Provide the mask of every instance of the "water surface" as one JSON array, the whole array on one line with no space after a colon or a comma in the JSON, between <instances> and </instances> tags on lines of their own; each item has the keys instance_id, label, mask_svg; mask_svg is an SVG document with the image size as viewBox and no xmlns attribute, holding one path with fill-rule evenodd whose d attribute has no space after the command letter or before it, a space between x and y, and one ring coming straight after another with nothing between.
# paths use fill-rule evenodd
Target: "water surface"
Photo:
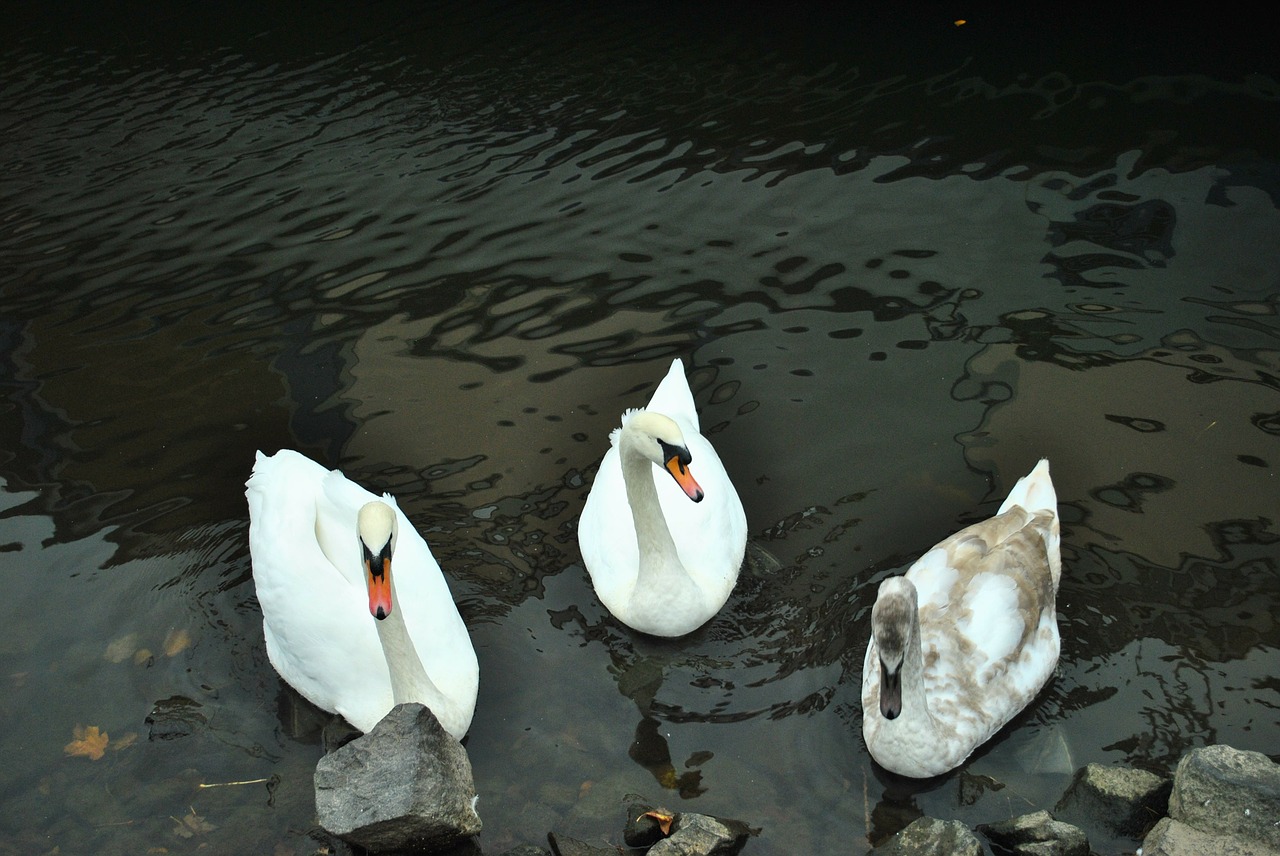
<instances>
[{"instance_id":1,"label":"water surface","mask_svg":"<svg viewBox=\"0 0 1280 856\"><path fill-rule=\"evenodd\" d=\"M488 854L557 833L618 844L626 793L759 826L751 854L862 852L923 813L978 824L1053 805L1074 768L1096 760L1167 772L1186 748L1216 742L1276 754L1280 440L1280 78L1258 35L1211 38L1216 24L1087 19L971 21L814 9L806 16L720 8L387 4L354 16L336 5L286 11L193 6L15 11L0 54L0 563L8 589L0 717L0 852L314 852L312 777L324 719L298 705L267 663L250 572L243 487L255 449L297 448L375 489L394 492L443 565L480 657L482 691L469 739ZM1062 663L1038 701L957 773L918 784L875 768L860 739L859 679L875 587L949 533L990 513L1041 455L1050 457L1063 513ZM595 600L576 548L575 519L622 409L642 404L674 356L685 359L703 420L745 503L753 546L777 562L746 570L723 613L678 643L641 638L617 624ZM78 727L97 726L111 739L100 760L64 754Z\"/></svg>"}]
</instances>

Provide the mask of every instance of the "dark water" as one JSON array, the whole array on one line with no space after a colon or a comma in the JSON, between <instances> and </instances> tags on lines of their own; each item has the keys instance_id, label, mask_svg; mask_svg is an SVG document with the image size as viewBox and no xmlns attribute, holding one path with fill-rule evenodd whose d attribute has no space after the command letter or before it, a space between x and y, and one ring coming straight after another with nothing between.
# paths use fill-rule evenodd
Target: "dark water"
<instances>
[{"instance_id":1,"label":"dark water","mask_svg":"<svg viewBox=\"0 0 1280 856\"><path fill-rule=\"evenodd\" d=\"M359 11L324 5L23 6L7 12L0 61L0 565L6 590L0 711L0 853L315 852L312 776L322 720L295 708L266 659L250 574L243 486L255 450L294 446L374 488L394 491L445 567L481 660L481 695L468 743L489 854L558 833L618 844L625 794L748 821L753 854L861 852L921 814L980 823L1053 805L1075 767L1095 760L1167 771L1185 749L1217 741L1274 754L1280 744L1280 580L1280 75L1262 31L1227 21L1069 16L953 22L950 15L731 6L386 4ZM922 784L874 770L860 738L859 676L874 588L949 532L988 513L1042 454L1052 459L1064 520L1063 661L1038 702L958 773ZM674 355L686 359L704 423L744 498L753 541L781 566L746 571L725 610L707 628L675 644L636 638L595 602L576 549L575 518L620 411L642 403ZM65 755L78 724L110 735L100 760ZM191 734L163 741L146 720L155 707ZM1094 841L1103 853L1135 843Z\"/></svg>"}]
</instances>

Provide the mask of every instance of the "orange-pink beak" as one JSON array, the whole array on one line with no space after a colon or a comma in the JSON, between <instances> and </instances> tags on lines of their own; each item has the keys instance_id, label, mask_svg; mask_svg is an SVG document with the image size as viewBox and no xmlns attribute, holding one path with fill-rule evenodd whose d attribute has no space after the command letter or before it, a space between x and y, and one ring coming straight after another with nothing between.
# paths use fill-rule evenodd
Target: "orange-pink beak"
<instances>
[{"instance_id":1,"label":"orange-pink beak","mask_svg":"<svg viewBox=\"0 0 1280 856\"><path fill-rule=\"evenodd\" d=\"M377 557L365 556L366 581L369 597L369 611L375 618L382 620L389 616L392 610L391 577L391 560L389 554L385 551Z\"/></svg>"},{"instance_id":2,"label":"orange-pink beak","mask_svg":"<svg viewBox=\"0 0 1280 856\"><path fill-rule=\"evenodd\" d=\"M673 454L665 461L665 467L688 497L695 502L699 502L706 496L679 454Z\"/></svg>"}]
</instances>

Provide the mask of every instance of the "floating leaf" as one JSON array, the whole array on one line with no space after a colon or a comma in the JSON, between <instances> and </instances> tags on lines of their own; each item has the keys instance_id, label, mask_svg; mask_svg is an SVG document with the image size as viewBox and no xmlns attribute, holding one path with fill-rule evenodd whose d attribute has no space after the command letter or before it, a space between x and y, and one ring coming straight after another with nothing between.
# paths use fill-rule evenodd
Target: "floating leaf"
<instances>
[{"instance_id":1,"label":"floating leaf","mask_svg":"<svg viewBox=\"0 0 1280 856\"><path fill-rule=\"evenodd\" d=\"M178 628L169 631L164 641L163 645L165 656L172 657L189 647L192 643L191 637L187 630Z\"/></svg>"},{"instance_id":2,"label":"floating leaf","mask_svg":"<svg viewBox=\"0 0 1280 856\"><path fill-rule=\"evenodd\" d=\"M154 655L148 648L139 648L134 654L133 658L134 664L140 666L150 666Z\"/></svg>"},{"instance_id":3,"label":"floating leaf","mask_svg":"<svg viewBox=\"0 0 1280 856\"><path fill-rule=\"evenodd\" d=\"M206 821L203 817L196 814L191 806L189 814L180 819L171 817L177 825L173 833L182 838L187 839L210 832L218 827Z\"/></svg>"},{"instance_id":4,"label":"floating leaf","mask_svg":"<svg viewBox=\"0 0 1280 856\"><path fill-rule=\"evenodd\" d=\"M113 663L121 663L133 657L137 647L138 633L129 633L110 642L103 655L106 660Z\"/></svg>"},{"instance_id":5,"label":"floating leaf","mask_svg":"<svg viewBox=\"0 0 1280 856\"><path fill-rule=\"evenodd\" d=\"M76 724L73 730L74 740L64 747L65 753L70 756L85 756L95 761L102 758L109 742L108 734L100 731L97 726L86 727Z\"/></svg>"},{"instance_id":6,"label":"floating leaf","mask_svg":"<svg viewBox=\"0 0 1280 856\"><path fill-rule=\"evenodd\" d=\"M656 820L663 835L668 837L671 832L671 828L674 818L673 814L657 810L652 810L644 813L639 817L649 817Z\"/></svg>"}]
</instances>

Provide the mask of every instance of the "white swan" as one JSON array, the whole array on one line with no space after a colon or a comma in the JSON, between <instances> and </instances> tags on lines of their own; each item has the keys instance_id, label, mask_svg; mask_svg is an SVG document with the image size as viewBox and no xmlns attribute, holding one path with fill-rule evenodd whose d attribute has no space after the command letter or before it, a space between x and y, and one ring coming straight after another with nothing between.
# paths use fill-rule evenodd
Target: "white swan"
<instances>
[{"instance_id":1,"label":"white swan","mask_svg":"<svg viewBox=\"0 0 1280 856\"><path fill-rule=\"evenodd\" d=\"M262 611L267 653L278 673L305 698L323 709L341 714L356 728L367 733L395 704L416 700L430 708L446 731L460 740L472 721L478 688L478 664L471 641L439 567L426 544L388 493L380 499L335 471L330 471L293 450L282 450L272 457L259 452L246 491L250 514L250 545L254 582Z\"/></svg>"},{"instance_id":2,"label":"white swan","mask_svg":"<svg viewBox=\"0 0 1280 856\"><path fill-rule=\"evenodd\" d=\"M1047 460L1041 460L1031 473L1019 480L994 517L970 526L937 544L903 575L882 581L872 615L872 632L864 660L862 688L863 736L872 757L886 769L910 777L930 777L955 768L1031 701L1052 674L1058 660L1060 643L1054 604L1061 571L1059 523L1056 498Z\"/></svg>"},{"instance_id":3,"label":"white swan","mask_svg":"<svg viewBox=\"0 0 1280 856\"><path fill-rule=\"evenodd\" d=\"M745 551L747 527L743 506L714 448L700 433L697 413L681 360L676 358L645 409L625 411L620 428L615 429L581 514L578 535L582 556L599 599L614 616L635 630L656 636L675 637L692 632L716 614L726 601L736 581Z\"/></svg>"}]
</instances>

